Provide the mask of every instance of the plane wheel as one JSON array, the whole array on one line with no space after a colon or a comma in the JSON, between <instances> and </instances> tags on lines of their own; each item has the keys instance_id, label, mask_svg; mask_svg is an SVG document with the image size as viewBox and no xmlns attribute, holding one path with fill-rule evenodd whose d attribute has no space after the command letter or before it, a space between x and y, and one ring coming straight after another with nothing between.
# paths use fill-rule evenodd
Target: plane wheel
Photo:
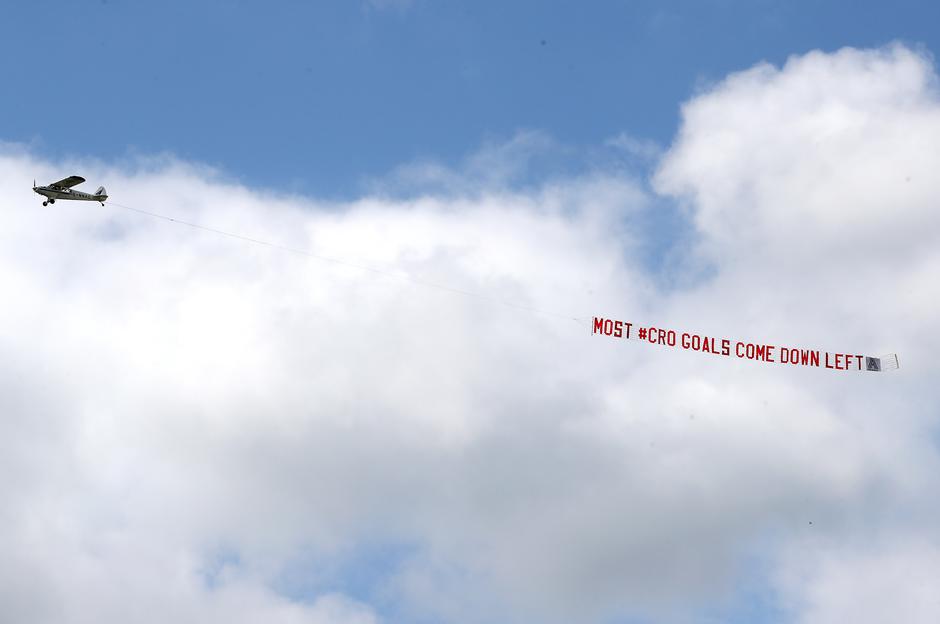
<instances>
[{"instance_id":1,"label":"plane wheel","mask_svg":"<svg viewBox=\"0 0 940 624\"><path fill-rule=\"evenodd\" d=\"M49 205L48 204L47 200L46 202L45 200L42 205L45 206Z\"/></svg>"}]
</instances>

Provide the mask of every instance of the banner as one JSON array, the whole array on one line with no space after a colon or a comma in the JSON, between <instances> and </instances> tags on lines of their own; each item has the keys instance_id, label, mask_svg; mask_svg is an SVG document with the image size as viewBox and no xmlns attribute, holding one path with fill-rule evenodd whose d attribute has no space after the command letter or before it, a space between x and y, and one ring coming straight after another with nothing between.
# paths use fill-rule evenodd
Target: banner
<instances>
[{"instance_id":1,"label":"banner","mask_svg":"<svg viewBox=\"0 0 940 624\"><path fill-rule=\"evenodd\" d=\"M896 354L874 357L853 353L831 353L815 349L741 341L652 326L640 326L631 322L594 316L591 333L619 339L630 339L657 345L727 357L733 357L767 363L820 368L843 371L865 371L880 372L899 368L899 361Z\"/></svg>"}]
</instances>

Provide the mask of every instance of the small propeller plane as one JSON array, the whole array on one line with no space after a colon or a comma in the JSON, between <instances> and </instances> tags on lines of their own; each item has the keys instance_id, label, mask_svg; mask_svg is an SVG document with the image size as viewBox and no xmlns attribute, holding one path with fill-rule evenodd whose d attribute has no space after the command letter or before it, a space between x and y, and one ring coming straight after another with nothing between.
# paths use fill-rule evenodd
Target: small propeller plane
<instances>
[{"instance_id":1,"label":"small propeller plane","mask_svg":"<svg viewBox=\"0 0 940 624\"><path fill-rule=\"evenodd\" d=\"M104 201L108 198L107 192L103 186L99 187L95 193L91 194L77 191L71 188L85 182L85 178L74 175L50 184L46 186L37 186L34 179L33 191L48 198L42 205L55 204L56 199L93 201L97 201L104 205Z\"/></svg>"}]
</instances>

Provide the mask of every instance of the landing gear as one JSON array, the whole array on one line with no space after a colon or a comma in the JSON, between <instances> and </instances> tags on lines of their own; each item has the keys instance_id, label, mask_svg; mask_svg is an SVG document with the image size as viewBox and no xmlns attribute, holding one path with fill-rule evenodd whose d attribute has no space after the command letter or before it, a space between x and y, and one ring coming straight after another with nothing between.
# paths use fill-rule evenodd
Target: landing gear
<instances>
[{"instance_id":1,"label":"landing gear","mask_svg":"<svg viewBox=\"0 0 940 624\"><path fill-rule=\"evenodd\" d=\"M50 199L48 200L49 204L53 204L55 203L55 199Z\"/></svg>"},{"instance_id":2,"label":"landing gear","mask_svg":"<svg viewBox=\"0 0 940 624\"><path fill-rule=\"evenodd\" d=\"M48 204L48 201L44 201L42 205L45 206L49 205Z\"/></svg>"}]
</instances>

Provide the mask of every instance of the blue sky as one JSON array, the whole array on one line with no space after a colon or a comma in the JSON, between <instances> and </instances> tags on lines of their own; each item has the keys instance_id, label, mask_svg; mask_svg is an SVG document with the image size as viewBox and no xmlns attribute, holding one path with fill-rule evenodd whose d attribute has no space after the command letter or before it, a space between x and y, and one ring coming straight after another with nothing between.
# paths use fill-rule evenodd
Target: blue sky
<instances>
[{"instance_id":1,"label":"blue sky","mask_svg":"<svg viewBox=\"0 0 940 624\"><path fill-rule=\"evenodd\" d=\"M488 140L505 141L521 130L540 130L570 147L596 146L621 133L668 145L677 129L680 104L703 85L762 60L778 64L792 54L850 46L873 47L895 40L940 49L940 8L928 0L886 2L794 2L744 1L456 2L447 0L283 2L215 1L140 2L105 0L90 2L16 2L5 8L5 22L11 25L0 42L3 140L30 143L38 153L50 156L90 155L108 160L162 152L217 166L243 183L288 189L322 197L354 197L368 180L413 160L434 159L452 165Z\"/></svg>"},{"instance_id":2,"label":"blue sky","mask_svg":"<svg viewBox=\"0 0 940 624\"><path fill-rule=\"evenodd\" d=\"M936 432L940 222L936 208L940 106L933 55L940 51L940 4L924 0L841 2L734 1L454 2L448 0L37 2L5 6L0 47L0 194L14 198L0 240L0 453L0 517L11 519L0 535L0 578L22 579L12 591L0 586L0 620L121 622L141 604L151 604L153 621L312 622L334 624L569 621L642 624L880 621L906 607L934 623L940 607L915 581L940 575L939 455L929 441ZM904 375L844 378L597 341L563 315L614 314L706 333L902 355ZM23 180L81 174L112 192L107 207L62 201L42 210ZM310 253L308 259L122 210L151 211ZM512 304L504 307L414 284L436 284Z\"/></svg>"}]
</instances>

